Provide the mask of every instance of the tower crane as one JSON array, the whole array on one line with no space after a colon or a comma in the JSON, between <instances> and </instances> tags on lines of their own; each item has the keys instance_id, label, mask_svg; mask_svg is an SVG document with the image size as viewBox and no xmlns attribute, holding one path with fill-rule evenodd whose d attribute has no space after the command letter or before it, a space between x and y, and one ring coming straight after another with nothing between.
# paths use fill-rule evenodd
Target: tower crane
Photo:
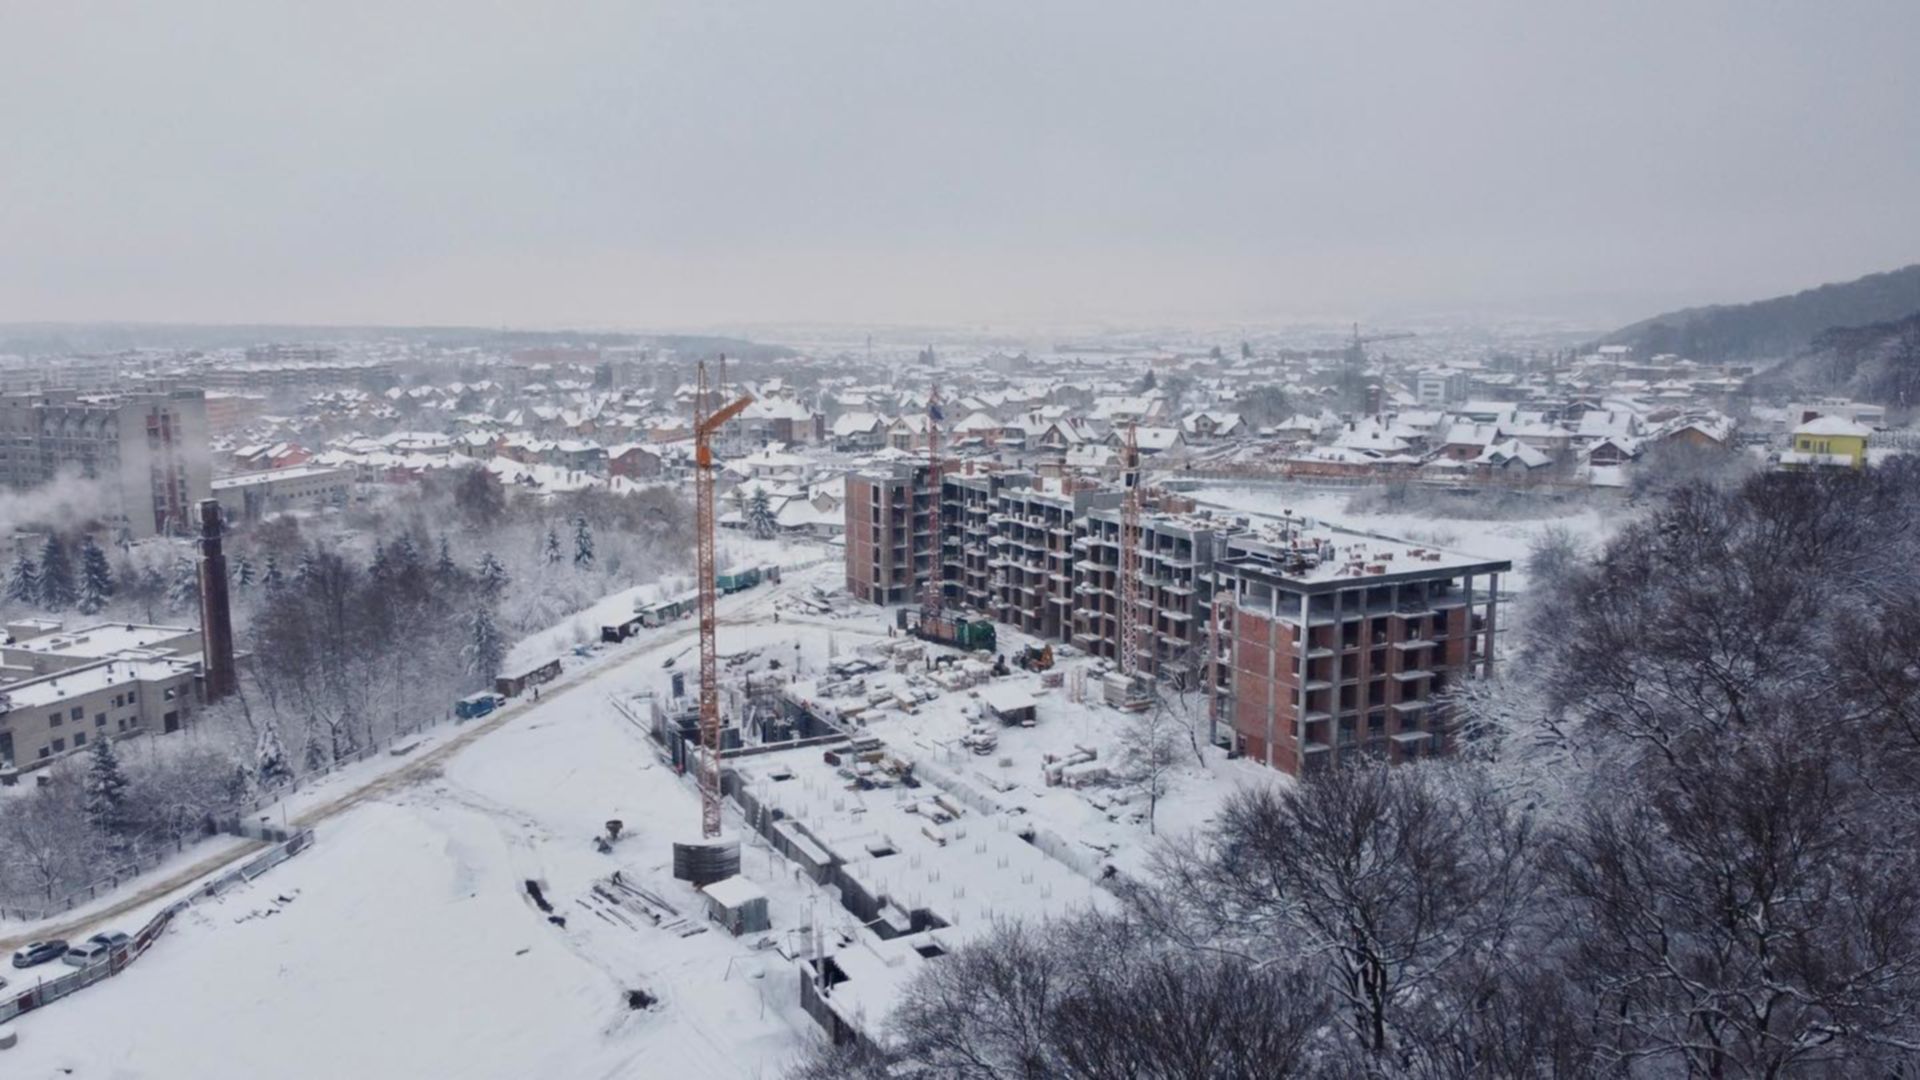
<instances>
[{"instance_id":1,"label":"tower crane","mask_svg":"<svg viewBox=\"0 0 1920 1080\"><path fill-rule=\"evenodd\" d=\"M927 452L926 483L931 494L930 513L930 527L932 547L929 576L922 593L921 606L923 619L937 619L944 610L943 532L942 479L942 461L940 457L940 434L938 423L945 418L939 405L939 389L937 381L931 385L927 408Z\"/></svg>"},{"instance_id":2,"label":"tower crane","mask_svg":"<svg viewBox=\"0 0 1920 1080\"><path fill-rule=\"evenodd\" d=\"M1121 606L1119 617L1118 663L1123 674L1137 677L1139 638L1138 616L1139 592L1137 554L1140 532L1140 457L1137 439L1137 422L1129 422L1121 459L1122 504L1118 571L1121 581Z\"/></svg>"},{"instance_id":3,"label":"tower crane","mask_svg":"<svg viewBox=\"0 0 1920 1080\"><path fill-rule=\"evenodd\" d=\"M752 402L747 394L710 413L707 367L703 360L698 366L694 423L699 634L699 727L701 742L698 781L701 794L703 837L716 838L722 832L720 758L721 729L718 696L715 532L714 463L711 444L713 434Z\"/></svg>"}]
</instances>

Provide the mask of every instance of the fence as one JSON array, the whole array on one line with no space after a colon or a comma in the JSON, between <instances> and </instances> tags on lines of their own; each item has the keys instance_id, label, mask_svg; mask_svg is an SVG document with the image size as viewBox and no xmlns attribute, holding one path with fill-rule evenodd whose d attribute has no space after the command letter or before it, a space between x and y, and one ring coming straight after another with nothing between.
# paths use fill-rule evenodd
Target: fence
<instances>
[{"instance_id":1,"label":"fence","mask_svg":"<svg viewBox=\"0 0 1920 1080\"><path fill-rule=\"evenodd\" d=\"M195 836L177 838L139 855L106 876L38 907L14 903L0 904L0 920L34 921L60 914L87 903L153 869L215 831L210 827Z\"/></svg>"},{"instance_id":2,"label":"fence","mask_svg":"<svg viewBox=\"0 0 1920 1080\"><path fill-rule=\"evenodd\" d=\"M0 1000L0 1024L47 1005L122 972L149 949L166 930L175 916L198 900L214 897L236 884L247 882L309 847L313 840L313 832L305 829L290 833L276 830L284 838L272 848L204 886L188 898L168 905L147 922L127 943L111 950L107 959L24 989L10 998Z\"/></svg>"},{"instance_id":3,"label":"fence","mask_svg":"<svg viewBox=\"0 0 1920 1080\"><path fill-rule=\"evenodd\" d=\"M211 825L196 836L179 838L151 852L145 853L100 879L36 906L19 903L0 904L0 920L37 921L67 912L129 882L185 849L188 845L216 832L253 836L246 829L232 826L231 820L227 824ZM384 742L376 742L342 755L325 765L295 775L288 784L277 787L235 807L233 812L242 820L298 792L305 785L317 782L342 769L374 757L423 731L447 722L448 716L436 715L412 724L397 726ZM275 830L283 841L288 834L281 830Z\"/></svg>"}]
</instances>

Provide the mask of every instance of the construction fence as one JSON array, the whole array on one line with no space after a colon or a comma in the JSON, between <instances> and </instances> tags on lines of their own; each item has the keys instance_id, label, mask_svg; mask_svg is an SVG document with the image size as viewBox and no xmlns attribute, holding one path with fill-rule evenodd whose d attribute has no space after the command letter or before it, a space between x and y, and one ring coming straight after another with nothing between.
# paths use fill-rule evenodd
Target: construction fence
<instances>
[{"instance_id":1,"label":"construction fence","mask_svg":"<svg viewBox=\"0 0 1920 1080\"><path fill-rule=\"evenodd\" d=\"M24 1014L36 1010L122 972L149 949L167 929L174 917L197 901L214 897L239 884L246 883L309 847L313 841L313 831L303 829L291 834L273 830L283 838L275 846L206 884L188 897L167 906L150 919L128 942L112 950L106 959L25 988L9 998L0 998L0 1024Z\"/></svg>"}]
</instances>

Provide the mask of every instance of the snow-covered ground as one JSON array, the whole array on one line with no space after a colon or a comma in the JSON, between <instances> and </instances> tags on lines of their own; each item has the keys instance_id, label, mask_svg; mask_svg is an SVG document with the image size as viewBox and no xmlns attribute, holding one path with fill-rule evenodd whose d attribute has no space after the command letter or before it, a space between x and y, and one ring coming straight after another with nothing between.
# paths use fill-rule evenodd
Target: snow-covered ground
<instances>
[{"instance_id":1,"label":"snow-covered ground","mask_svg":"<svg viewBox=\"0 0 1920 1080\"><path fill-rule=\"evenodd\" d=\"M715 925L698 934L614 921L587 908L594 885L616 870L702 924L698 894L670 876L671 844L698 829L698 798L615 703L666 690L670 671L688 668L692 624L682 621L592 654L537 703L516 703L502 725L454 748L447 743L473 726L439 728L409 758L383 758L301 797L292 812L315 814L316 846L254 882L191 910L125 974L18 1021L19 1047L0 1053L4 1076L210 1077L621 1076L774 1077L821 1036L799 1006L800 952L813 928L844 941L858 936L857 920L750 832L741 872L769 895L773 933L734 939ZM1039 693L1039 726L1003 729L996 753L977 757L958 745L975 698L951 691L915 709L869 713L868 726L897 753L924 763L928 793L947 777L1000 804L992 813L973 811L966 827L1007 836L1030 824L1064 839L1065 862L1022 848L985 858L1017 878L1054 882L1043 889L975 887L996 913L1044 916L1087 902L1105 865L1136 871L1155 845L1137 790L1047 788L1042 757L1088 745L1117 763L1119 732L1131 717L1042 689L1038 676L1017 671L1004 682ZM721 653L804 683L887 637L888 612L842 604L830 615L793 601L838 587L842 569L830 561L722 601ZM1202 763L1184 749L1157 817L1162 840L1202 824L1227 790L1279 778L1207 747ZM903 791L873 791L825 801L856 817L831 829L858 829L863 800L912 846L899 817ZM981 853L955 847L954 873L942 874L937 847L902 852L933 882L981 875ZM440 746L452 751L429 767L389 777L344 807L340 797ZM622 818L627 831L609 855L590 844L608 818ZM568 924L554 927L525 893L534 879ZM820 751L791 750L755 760L754 768L787 756L819 773ZM873 687L918 681L912 671L870 675ZM629 1009L631 989L659 999L651 1008ZM951 905L959 919L978 920L982 904ZM115 921L130 928L166 896ZM1063 658L1062 669L1091 665L1085 658Z\"/></svg>"}]
</instances>

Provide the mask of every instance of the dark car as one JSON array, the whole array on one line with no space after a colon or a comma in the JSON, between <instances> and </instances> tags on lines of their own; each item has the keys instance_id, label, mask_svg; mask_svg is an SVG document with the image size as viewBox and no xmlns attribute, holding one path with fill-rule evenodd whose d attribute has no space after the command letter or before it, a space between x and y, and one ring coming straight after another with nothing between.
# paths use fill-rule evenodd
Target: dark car
<instances>
[{"instance_id":1,"label":"dark car","mask_svg":"<svg viewBox=\"0 0 1920 1080\"><path fill-rule=\"evenodd\" d=\"M67 943L61 940L31 942L13 954L12 963L15 968L25 968L52 961L64 955L68 949Z\"/></svg>"}]
</instances>

